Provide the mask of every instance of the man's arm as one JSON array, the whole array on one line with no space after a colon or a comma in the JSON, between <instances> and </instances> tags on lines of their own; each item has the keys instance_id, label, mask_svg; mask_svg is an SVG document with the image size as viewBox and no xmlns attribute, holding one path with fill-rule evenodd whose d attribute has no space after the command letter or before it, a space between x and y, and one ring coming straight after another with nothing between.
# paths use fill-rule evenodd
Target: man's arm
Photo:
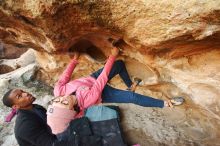
<instances>
[{"instance_id":1,"label":"man's arm","mask_svg":"<svg viewBox=\"0 0 220 146\"><path fill-rule=\"evenodd\" d=\"M59 79L55 85L54 90L54 94L55 96L59 96L64 94L66 89L65 86L70 80L71 78L72 73L78 63L77 58L78 60L79 54L77 54L79 53L75 54L73 58L59 78Z\"/></svg>"}]
</instances>

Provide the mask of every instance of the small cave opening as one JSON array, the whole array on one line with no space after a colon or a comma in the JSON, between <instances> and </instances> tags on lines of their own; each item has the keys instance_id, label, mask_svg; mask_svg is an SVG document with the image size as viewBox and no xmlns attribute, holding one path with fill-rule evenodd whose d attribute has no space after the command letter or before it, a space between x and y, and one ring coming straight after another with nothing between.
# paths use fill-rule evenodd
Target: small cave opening
<instances>
[{"instance_id":1,"label":"small cave opening","mask_svg":"<svg viewBox=\"0 0 220 146\"><path fill-rule=\"evenodd\" d=\"M4 64L0 65L0 74L3 74L8 73L13 71L15 70L11 67L7 65L2 65Z\"/></svg>"},{"instance_id":2,"label":"small cave opening","mask_svg":"<svg viewBox=\"0 0 220 146\"><path fill-rule=\"evenodd\" d=\"M82 40L77 41L74 45L70 47L68 51L71 52L77 51L81 53L89 55L91 58L99 62L104 62L106 59L107 58L100 48L99 48L96 46L90 41L85 39L80 39Z\"/></svg>"}]
</instances>

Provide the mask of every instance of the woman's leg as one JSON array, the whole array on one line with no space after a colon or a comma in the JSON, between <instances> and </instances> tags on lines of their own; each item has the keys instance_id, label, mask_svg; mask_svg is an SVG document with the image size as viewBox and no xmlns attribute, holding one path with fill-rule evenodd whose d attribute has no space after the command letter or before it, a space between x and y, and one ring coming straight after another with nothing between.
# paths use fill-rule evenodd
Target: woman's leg
<instances>
[{"instance_id":1,"label":"woman's leg","mask_svg":"<svg viewBox=\"0 0 220 146\"><path fill-rule=\"evenodd\" d=\"M109 75L108 78L110 80L115 76L118 74L119 74L122 79L127 86L127 87L131 87L132 83L132 82L128 74L127 70L123 61L121 60L117 60L113 65ZM97 78L101 73L103 69L102 67L101 69L100 69L97 71L91 74L92 77Z\"/></svg>"},{"instance_id":2,"label":"woman's leg","mask_svg":"<svg viewBox=\"0 0 220 146\"><path fill-rule=\"evenodd\" d=\"M159 99L157 99L142 95L129 91L127 91L116 89L108 85L106 85L102 93L102 99L104 103L110 103L108 102L115 103L133 103L141 106L148 107L158 107L163 108L164 106L164 101Z\"/></svg>"}]
</instances>

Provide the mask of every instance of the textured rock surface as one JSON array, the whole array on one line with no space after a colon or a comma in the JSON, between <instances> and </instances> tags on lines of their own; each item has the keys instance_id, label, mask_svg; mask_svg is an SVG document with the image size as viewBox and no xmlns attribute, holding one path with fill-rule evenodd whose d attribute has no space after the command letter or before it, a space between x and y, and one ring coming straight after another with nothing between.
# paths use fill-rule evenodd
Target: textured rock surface
<instances>
[{"instance_id":1,"label":"textured rock surface","mask_svg":"<svg viewBox=\"0 0 220 146\"><path fill-rule=\"evenodd\" d=\"M33 84L17 79L28 70L36 71L35 65L29 68L34 61L31 57L24 56L19 59L9 60L10 55L7 56L9 48L7 44L18 47L12 51L19 50L21 55L22 49L30 48L39 51L35 53L38 67L34 79L39 79L53 86L59 75L71 59L71 52L77 48L82 54L80 58L80 64L76 69L73 78L89 75L93 71L101 67L110 52L111 45L108 38L116 39L121 38L125 41L120 44L120 48L124 50L119 57L125 61L129 72L132 78L138 76L143 79L141 86L137 88L136 92L157 98L166 99L175 96L182 96L187 100L184 105L171 110L167 109L144 108L139 106L127 104L120 104L123 114L122 124L125 132L126 138L129 143L139 143L144 146L147 145L195 145L215 146L219 145L220 111L220 24L220 0L201 1L193 0L186 1L178 0L173 1L131 0L122 1L110 0L97 1L95 0L82 1L74 0L49 0L45 1L37 0L0 0L0 42L4 42L7 51L0 49L1 57L5 59L0 62L1 72L0 78L1 92L1 96L7 88L20 87L32 92L39 97L39 101L46 106L47 104L43 97L50 91L39 92L39 84ZM16 142L9 144L7 139L13 133L10 128L12 124L5 124L0 130L3 131L1 144L6 145L16 145ZM127 88L118 77L117 78L111 81L112 86L123 89ZM36 90L30 90L29 87L35 85ZM1 113L8 110L6 108L2 108ZM1 52L5 51L6 55ZM2 123L3 117L0 118ZM16 69L19 70L9 72Z\"/></svg>"}]
</instances>

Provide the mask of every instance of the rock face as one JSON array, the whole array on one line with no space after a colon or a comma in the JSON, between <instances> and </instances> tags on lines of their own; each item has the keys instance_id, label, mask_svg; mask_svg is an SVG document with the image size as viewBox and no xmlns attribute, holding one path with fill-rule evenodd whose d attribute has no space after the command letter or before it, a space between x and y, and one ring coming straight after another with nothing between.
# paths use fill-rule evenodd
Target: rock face
<instances>
[{"instance_id":1,"label":"rock face","mask_svg":"<svg viewBox=\"0 0 220 146\"><path fill-rule=\"evenodd\" d=\"M71 53L76 50L81 51L80 64L76 69L73 78L89 75L90 73L103 66L106 59L110 52L111 45L110 39L123 39L119 46L123 50L119 58L124 60L132 78L137 76L143 79L142 85L137 88L136 92L157 98L165 99L177 96L183 96L186 101L184 105L171 110L165 109L146 108L128 104L120 104L123 114L122 122L127 141L131 144L138 143L142 145L196 145L215 146L219 145L220 111L220 6L220 0L198 1L194 0L184 1L180 0L170 1L157 1L149 0L145 1L131 0L122 1L110 0L97 1L95 0L49 0L45 1L39 0L30 1L26 0L0 0L0 39L4 44L4 49L0 46L0 55L3 60L0 63L0 72L1 86L14 87L7 81L19 76L14 75L16 69L20 69L35 62L29 57L24 55L23 58L12 61L6 60L13 57L3 52L20 52L17 57L29 48L36 50L35 54L38 65L37 72L35 79L43 81L52 87L61 73L71 59ZM119 78L116 78L111 81L112 86L123 89L127 88ZM6 88L2 88L1 95ZM43 96L38 94L36 90L36 94L43 98ZM15 46L14 50L10 46ZM10 47L12 51L8 51ZM8 138L4 138L1 142ZM29 88L25 86L22 88Z\"/></svg>"}]
</instances>

